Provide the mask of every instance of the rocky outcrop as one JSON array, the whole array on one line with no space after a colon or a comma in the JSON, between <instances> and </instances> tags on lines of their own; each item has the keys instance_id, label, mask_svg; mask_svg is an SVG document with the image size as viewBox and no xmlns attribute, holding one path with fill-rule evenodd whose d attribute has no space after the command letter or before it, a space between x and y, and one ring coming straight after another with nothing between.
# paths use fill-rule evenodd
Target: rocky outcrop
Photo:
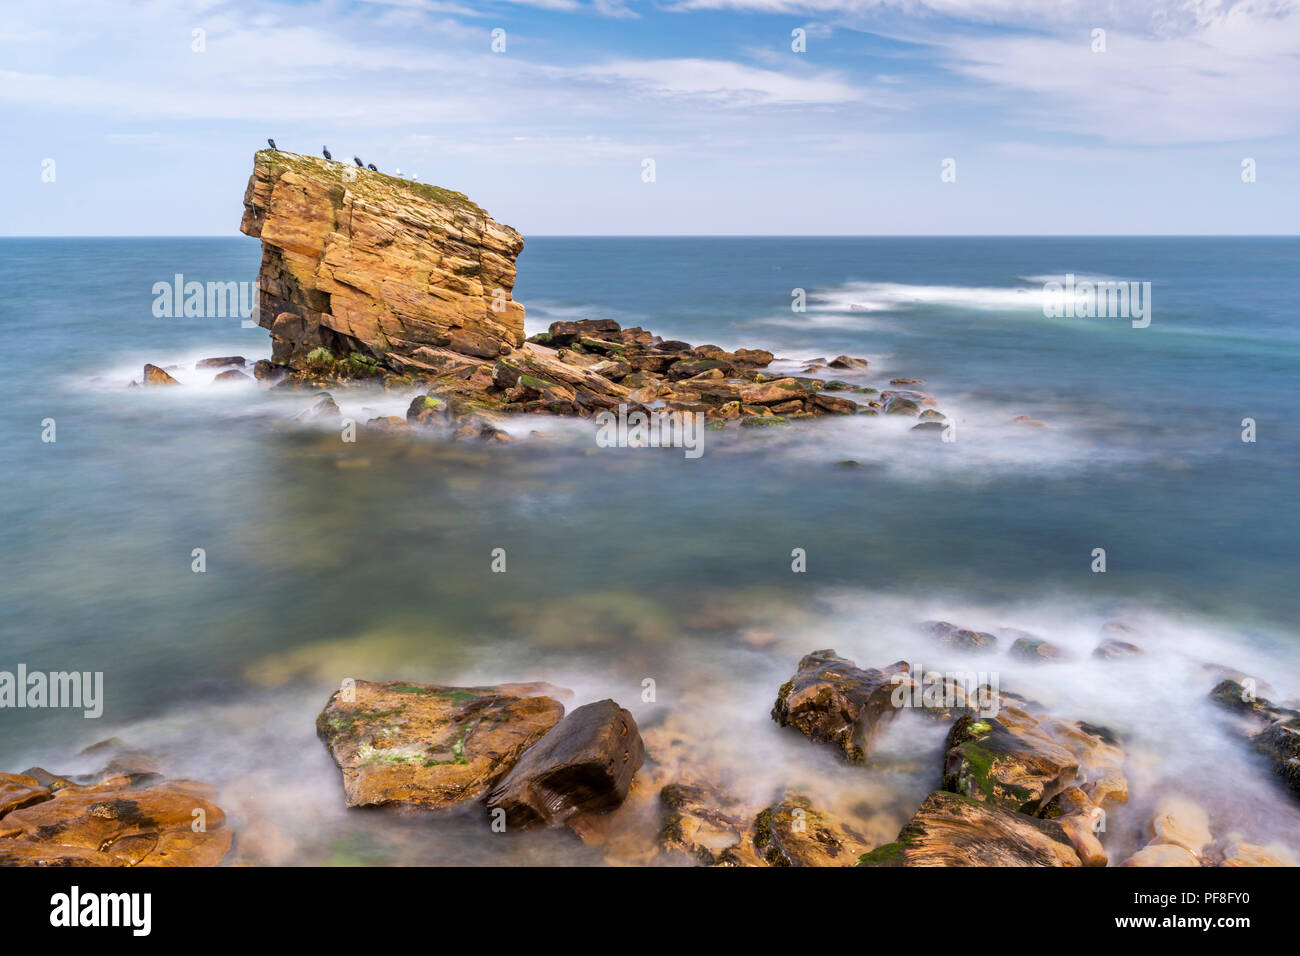
<instances>
[{"instance_id":1,"label":"rocky outcrop","mask_svg":"<svg viewBox=\"0 0 1300 956\"><path fill-rule=\"evenodd\" d=\"M510 298L523 237L457 192L335 162L272 150L258 151L245 195L241 231L262 241L263 256L258 281L258 322L272 333L274 363L303 369L312 350L323 347L339 357L355 353L383 360L391 368L437 368L448 355L492 358L522 344L524 308Z\"/></svg>"},{"instance_id":2,"label":"rocky outcrop","mask_svg":"<svg viewBox=\"0 0 1300 956\"><path fill-rule=\"evenodd\" d=\"M508 828L560 825L581 814L606 812L619 806L627 796L634 775L645 760L645 748L631 713L608 699L579 707L538 741L489 794L488 805L491 810L503 810Z\"/></svg>"},{"instance_id":3,"label":"rocky outcrop","mask_svg":"<svg viewBox=\"0 0 1300 956\"><path fill-rule=\"evenodd\" d=\"M1004 809L944 791L938 791L929 795L895 842L877 848L859 858L858 866L1005 866L1076 867L1081 863L1064 830L1055 822Z\"/></svg>"},{"instance_id":4,"label":"rocky outcrop","mask_svg":"<svg viewBox=\"0 0 1300 956\"><path fill-rule=\"evenodd\" d=\"M225 813L211 801L212 789L191 781L162 782L158 773L110 767L98 773L69 778L34 767L21 774L0 774L0 866L216 866L232 848L233 833L225 827Z\"/></svg>"},{"instance_id":5,"label":"rocky outcrop","mask_svg":"<svg viewBox=\"0 0 1300 956\"><path fill-rule=\"evenodd\" d=\"M521 755L559 722L565 708L549 695L556 690L545 684L460 687L356 680L334 693L317 720L317 730L343 773L344 791L348 807L404 805L436 810L481 797L512 767Z\"/></svg>"}]
</instances>

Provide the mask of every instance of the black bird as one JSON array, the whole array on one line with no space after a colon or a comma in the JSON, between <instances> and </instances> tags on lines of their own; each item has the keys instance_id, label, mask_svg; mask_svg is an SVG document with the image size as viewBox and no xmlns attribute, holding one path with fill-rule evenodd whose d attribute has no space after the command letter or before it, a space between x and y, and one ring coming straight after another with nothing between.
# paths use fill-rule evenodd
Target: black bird
<instances>
[{"instance_id":1,"label":"black bird","mask_svg":"<svg viewBox=\"0 0 1300 956\"><path fill-rule=\"evenodd\" d=\"M367 168L372 171L378 171L376 166L372 163L368 164Z\"/></svg>"},{"instance_id":2,"label":"black bird","mask_svg":"<svg viewBox=\"0 0 1300 956\"><path fill-rule=\"evenodd\" d=\"M362 161L358 157L354 156L354 161L357 167L366 168Z\"/></svg>"},{"instance_id":3,"label":"black bird","mask_svg":"<svg viewBox=\"0 0 1300 956\"><path fill-rule=\"evenodd\" d=\"M275 143L274 139L268 138L267 142L271 149L278 150L278 148Z\"/></svg>"},{"instance_id":4,"label":"black bird","mask_svg":"<svg viewBox=\"0 0 1300 956\"><path fill-rule=\"evenodd\" d=\"M332 160L332 156L327 147L322 147L324 158L328 160Z\"/></svg>"}]
</instances>

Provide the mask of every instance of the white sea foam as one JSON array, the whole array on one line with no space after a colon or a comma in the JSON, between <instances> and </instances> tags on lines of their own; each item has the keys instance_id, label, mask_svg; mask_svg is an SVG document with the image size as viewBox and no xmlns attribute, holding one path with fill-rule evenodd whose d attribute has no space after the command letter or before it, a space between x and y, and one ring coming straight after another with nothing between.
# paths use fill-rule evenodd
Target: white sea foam
<instances>
[{"instance_id":1,"label":"white sea foam","mask_svg":"<svg viewBox=\"0 0 1300 956\"><path fill-rule=\"evenodd\" d=\"M464 647L465 660L439 663L419 641L411 641L407 660L386 660L387 678L463 686L539 678L575 691L565 708L612 696L647 729L667 718L691 741L703 772L758 808L795 789L880 843L889 841L940 777L945 726L905 712L876 741L867 768L847 766L828 748L775 725L768 715L777 690L808 651L828 647L866 668L902 661L933 672L996 672L1000 689L1030 699L1027 710L1102 726L1123 740L1132 801L1111 811L1103 840L1115 863L1142 844L1154 803L1167 794L1186 794L1206 807L1216 839L1238 833L1252 842L1283 841L1299 852L1300 811L1206 694L1222 676L1218 664L1267 681L1276 701L1300 693L1297 635L1262 635L1144 604L1117 605L1071 594L1028 595L1018 603L991 604L959 593L879 593L862 589L834 589L754 612L769 636L759 647L735 634L695 634L685 626L678 642L655 649L641 645L609 658L518 642ZM264 820L291 837L284 862L307 862L338 841L374 840L375 862L518 862L545 851L553 862L582 862L577 842L542 846L546 836L514 835L508 841L484 837L481 809L421 819L428 837L407 845L400 817L345 812L334 768L312 725L331 687L318 679L264 691L246 690L221 703L182 706L156 717L100 731L159 754L169 774L213 781L236 830L258 820L257 844L265 842ZM970 656L940 646L923 634L919 623L935 618L1000 635L994 653ZM1030 664L1009 656L1014 628L1054 642L1070 655L1065 662ZM1129 629L1117 635L1143 648L1141 657L1107 661L1092 657L1107 622L1119 618ZM642 680L657 677L657 701L642 700ZM91 770L90 760L59 763L59 770ZM30 757L48 762L55 756L45 751Z\"/></svg>"}]
</instances>

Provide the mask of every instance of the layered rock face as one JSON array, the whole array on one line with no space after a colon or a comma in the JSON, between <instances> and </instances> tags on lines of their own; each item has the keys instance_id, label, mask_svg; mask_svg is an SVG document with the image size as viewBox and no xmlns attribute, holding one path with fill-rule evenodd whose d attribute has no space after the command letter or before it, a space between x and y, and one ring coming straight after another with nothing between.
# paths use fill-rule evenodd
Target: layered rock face
<instances>
[{"instance_id":1,"label":"layered rock face","mask_svg":"<svg viewBox=\"0 0 1300 956\"><path fill-rule=\"evenodd\" d=\"M524 308L510 298L523 238L459 193L321 159L265 149L257 153L245 197L241 232L262 240L263 255L258 284L259 323L272 332L274 364L302 368L312 350L323 347L338 355L357 353L379 359L395 370L438 368L452 355L494 358L523 343Z\"/></svg>"}]
</instances>

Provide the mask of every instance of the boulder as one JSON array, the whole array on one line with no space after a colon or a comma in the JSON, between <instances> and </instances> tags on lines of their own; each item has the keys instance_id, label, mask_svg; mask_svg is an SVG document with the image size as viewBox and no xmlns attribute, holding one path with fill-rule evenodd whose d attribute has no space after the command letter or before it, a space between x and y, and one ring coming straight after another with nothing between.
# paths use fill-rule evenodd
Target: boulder
<instances>
[{"instance_id":1,"label":"boulder","mask_svg":"<svg viewBox=\"0 0 1300 956\"><path fill-rule=\"evenodd\" d=\"M659 794L662 824L657 842L669 857L683 859L704 866L759 866L763 862L756 853L750 834L750 820L746 819L744 807L731 795L712 785L706 784L671 783L663 787Z\"/></svg>"},{"instance_id":2,"label":"boulder","mask_svg":"<svg viewBox=\"0 0 1300 956\"><path fill-rule=\"evenodd\" d=\"M150 364L145 364L143 370L143 384L147 386L170 385L179 385L180 383L166 371L156 365Z\"/></svg>"},{"instance_id":3,"label":"boulder","mask_svg":"<svg viewBox=\"0 0 1300 956\"><path fill-rule=\"evenodd\" d=\"M1080 866L1081 862L1062 827L1054 821L1039 819L939 790L929 795L908 824L904 826L895 842L879 847L863 855L856 863L860 866L1006 866L1069 867Z\"/></svg>"},{"instance_id":4,"label":"boulder","mask_svg":"<svg viewBox=\"0 0 1300 956\"><path fill-rule=\"evenodd\" d=\"M570 344L582 338L606 339L619 336L621 328L618 322L612 319L589 319L572 321L559 321L551 323L548 332L550 340L547 344L556 345Z\"/></svg>"},{"instance_id":5,"label":"boulder","mask_svg":"<svg viewBox=\"0 0 1300 956\"><path fill-rule=\"evenodd\" d=\"M788 377L753 385L740 389L739 400L745 405L772 405L784 403L796 398L802 398L808 390L797 378Z\"/></svg>"},{"instance_id":6,"label":"boulder","mask_svg":"<svg viewBox=\"0 0 1300 956\"><path fill-rule=\"evenodd\" d=\"M1028 635L1022 635L1015 640L1009 651L1011 656L1030 663L1039 663L1066 660L1069 656L1065 649L1048 641Z\"/></svg>"},{"instance_id":7,"label":"boulder","mask_svg":"<svg viewBox=\"0 0 1300 956\"><path fill-rule=\"evenodd\" d=\"M892 695L897 684L896 675L908 675L908 665L901 661L882 670L860 668L828 649L812 652L801 659L794 676L781 687L771 713L772 718L782 727L793 727L811 739L831 745L851 764L864 764L873 738L881 725L895 714Z\"/></svg>"},{"instance_id":8,"label":"boulder","mask_svg":"<svg viewBox=\"0 0 1300 956\"><path fill-rule=\"evenodd\" d=\"M807 797L800 795L790 795L758 814L754 827L754 847L766 863L773 866L809 867L854 865L858 859L871 845L871 841L850 826L828 814L815 810Z\"/></svg>"},{"instance_id":9,"label":"boulder","mask_svg":"<svg viewBox=\"0 0 1300 956\"><path fill-rule=\"evenodd\" d=\"M347 807L402 805L436 810L482 797L516 762L524 752L559 723L564 708L543 684L530 691L528 685L465 687L356 680L334 693L316 721L317 731L342 771Z\"/></svg>"},{"instance_id":10,"label":"boulder","mask_svg":"<svg viewBox=\"0 0 1300 956\"><path fill-rule=\"evenodd\" d=\"M236 369L228 369L217 374L213 380L213 384L224 384L253 383L254 379L242 372Z\"/></svg>"},{"instance_id":11,"label":"boulder","mask_svg":"<svg viewBox=\"0 0 1300 956\"><path fill-rule=\"evenodd\" d=\"M1141 655L1144 653L1141 648L1134 644L1109 637L1094 649L1092 656L1104 660L1122 659Z\"/></svg>"},{"instance_id":12,"label":"boulder","mask_svg":"<svg viewBox=\"0 0 1300 956\"><path fill-rule=\"evenodd\" d=\"M922 625L928 634L942 645L958 650L969 651L992 651L996 646L998 637L986 632L980 632L957 626L945 621L929 621Z\"/></svg>"},{"instance_id":13,"label":"boulder","mask_svg":"<svg viewBox=\"0 0 1300 956\"><path fill-rule=\"evenodd\" d=\"M508 828L561 825L579 814L597 813L614 809L626 798L634 775L645 759L645 748L631 713L609 699L579 707L541 738L491 791L487 799L490 810L503 809Z\"/></svg>"},{"instance_id":14,"label":"boulder","mask_svg":"<svg viewBox=\"0 0 1300 956\"><path fill-rule=\"evenodd\" d=\"M1036 716L1005 702L996 717L960 716L949 732L944 767L944 789L1021 812L1057 816L1080 808L1079 796L1103 810L1128 801L1127 781L1123 772L1124 753L1117 740L1107 730L1081 721L1069 721L1047 716ZM1080 793L1063 805L1057 797L1076 785Z\"/></svg>"},{"instance_id":15,"label":"boulder","mask_svg":"<svg viewBox=\"0 0 1300 956\"><path fill-rule=\"evenodd\" d=\"M213 357L200 360L196 363L196 368L216 368L230 366L244 367L246 364L246 359L242 356L226 356L224 357Z\"/></svg>"},{"instance_id":16,"label":"boulder","mask_svg":"<svg viewBox=\"0 0 1300 956\"><path fill-rule=\"evenodd\" d=\"M341 414L341 410L329 392L321 392L315 404L310 408L303 411L295 418L299 421L317 421L330 418L338 418Z\"/></svg>"},{"instance_id":17,"label":"boulder","mask_svg":"<svg viewBox=\"0 0 1300 956\"><path fill-rule=\"evenodd\" d=\"M826 363L830 368L841 369L866 369L869 365L868 360L861 358L851 357L847 355L840 355Z\"/></svg>"},{"instance_id":18,"label":"boulder","mask_svg":"<svg viewBox=\"0 0 1300 956\"><path fill-rule=\"evenodd\" d=\"M443 399L427 394L413 397L406 414L406 422L413 425L430 426L446 424L449 418L449 412L447 404Z\"/></svg>"},{"instance_id":19,"label":"boulder","mask_svg":"<svg viewBox=\"0 0 1300 956\"><path fill-rule=\"evenodd\" d=\"M1016 811L1033 814L1044 808L1051 799L1078 779L1079 765L1074 755L1043 731L1036 719L1018 707L1004 707L997 717L978 718L968 714L958 718L949 732L944 765L943 788L969 798L984 801Z\"/></svg>"}]
</instances>

